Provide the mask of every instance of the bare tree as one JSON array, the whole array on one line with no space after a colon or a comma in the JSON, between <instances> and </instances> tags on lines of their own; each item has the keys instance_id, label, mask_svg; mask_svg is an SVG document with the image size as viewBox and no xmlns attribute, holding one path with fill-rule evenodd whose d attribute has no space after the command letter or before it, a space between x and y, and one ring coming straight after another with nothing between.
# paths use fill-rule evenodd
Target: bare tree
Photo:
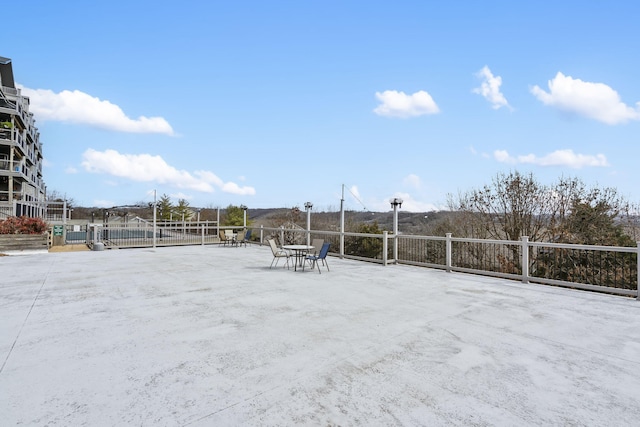
<instances>
[{"instance_id":1,"label":"bare tree","mask_svg":"<svg viewBox=\"0 0 640 427\"><path fill-rule=\"evenodd\" d=\"M629 235L625 235L625 225L631 223L631 208L628 202L618 194L616 189L608 187L604 188L593 187L589 188L577 178L561 178L553 188L554 209L550 216L549 227L553 241L569 243L628 246L633 241Z\"/></svg>"},{"instance_id":2,"label":"bare tree","mask_svg":"<svg viewBox=\"0 0 640 427\"><path fill-rule=\"evenodd\" d=\"M67 197L66 193L62 193L56 190L52 190L47 193L47 195L46 199L49 201L61 202L66 201L68 207L73 207L75 206L75 202L73 198L69 197Z\"/></svg>"},{"instance_id":3,"label":"bare tree","mask_svg":"<svg viewBox=\"0 0 640 427\"><path fill-rule=\"evenodd\" d=\"M547 187L537 182L532 174L523 175L518 172L512 172L508 174L500 173L494 177L491 184L459 194L456 199L449 195L449 203L451 210L461 212L458 230L466 232L464 237L472 237L514 240L518 240L523 236L529 236L530 240L543 240L548 234L547 222L549 213L553 211L551 193Z\"/></svg>"},{"instance_id":4,"label":"bare tree","mask_svg":"<svg viewBox=\"0 0 640 427\"><path fill-rule=\"evenodd\" d=\"M495 176L491 184L459 194L457 198L449 197L449 207L458 213L450 223L455 231L466 237L518 240L523 236L528 236L530 241L558 241L571 243L604 242L606 233L611 233L611 226L624 220L630 211L629 204L612 188L587 187L580 179L562 177L555 183L549 186L538 183L532 174L524 175L517 172L506 174L502 173Z\"/></svg>"}]
</instances>

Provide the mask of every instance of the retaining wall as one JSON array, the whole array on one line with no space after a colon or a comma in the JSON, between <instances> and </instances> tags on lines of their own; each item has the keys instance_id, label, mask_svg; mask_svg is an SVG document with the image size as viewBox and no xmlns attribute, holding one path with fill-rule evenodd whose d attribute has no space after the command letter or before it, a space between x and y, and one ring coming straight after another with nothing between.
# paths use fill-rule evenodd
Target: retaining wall
<instances>
[{"instance_id":1,"label":"retaining wall","mask_svg":"<svg viewBox=\"0 0 640 427\"><path fill-rule=\"evenodd\" d=\"M0 253L7 252L16 252L38 250L48 250L48 238L47 234L37 235L29 235L11 234L9 235L0 235Z\"/></svg>"}]
</instances>

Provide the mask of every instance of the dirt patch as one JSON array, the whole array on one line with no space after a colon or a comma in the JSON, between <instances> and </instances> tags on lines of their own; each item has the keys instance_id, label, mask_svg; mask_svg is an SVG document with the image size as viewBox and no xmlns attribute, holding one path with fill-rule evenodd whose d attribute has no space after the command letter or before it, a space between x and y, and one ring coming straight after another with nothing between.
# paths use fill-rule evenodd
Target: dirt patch
<instances>
[{"instance_id":1,"label":"dirt patch","mask_svg":"<svg viewBox=\"0 0 640 427\"><path fill-rule=\"evenodd\" d=\"M72 245L54 246L53 246L49 248L49 252L67 252L86 251L90 251L89 247L85 244L70 244Z\"/></svg>"}]
</instances>

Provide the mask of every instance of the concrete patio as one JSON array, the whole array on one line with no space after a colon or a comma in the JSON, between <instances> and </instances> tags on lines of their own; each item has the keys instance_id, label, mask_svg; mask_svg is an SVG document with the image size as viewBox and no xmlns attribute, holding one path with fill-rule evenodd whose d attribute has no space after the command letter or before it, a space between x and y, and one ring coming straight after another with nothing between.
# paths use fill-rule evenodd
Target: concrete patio
<instances>
[{"instance_id":1,"label":"concrete patio","mask_svg":"<svg viewBox=\"0 0 640 427\"><path fill-rule=\"evenodd\" d=\"M330 272L268 269L273 256L267 247L194 246L169 248L49 253L0 257L0 425L105 426L109 425L214 426L239 425L294 426L374 426L505 425L636 426L640 417L640 300L408 266L386 266L329 257Z\"/></svg>"}]
</instances>

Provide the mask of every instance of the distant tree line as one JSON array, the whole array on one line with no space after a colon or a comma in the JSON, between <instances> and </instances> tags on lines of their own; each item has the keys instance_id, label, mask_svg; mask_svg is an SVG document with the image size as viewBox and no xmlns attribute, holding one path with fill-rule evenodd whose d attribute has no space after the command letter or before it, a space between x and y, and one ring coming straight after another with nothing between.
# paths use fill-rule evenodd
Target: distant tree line
<instances>
[{"instance_id":1,"label":"distant tree line","mask_svg":"<svg viewBox=\"0 0 640 427\"><path fill-rule=\"evenodd\" d=\"M439 223L436 232L451 233L457 237L518 241L525 235L531 241L587 245L635 247L637 230L637 210L613 188L588 187L578 178L562 178L550 185L544 185L538 182L532 174L526 175L516 172L497 174L490 184L460 193L456 196L449 195L448 203L452 214ZM626 253L595 251L584 248L555 248L529 248L530 274L537 277L635 289L637 276L634 272L637 265L636 253ZM461 245L457 246L453 254L468 263L493 264L496 271L517 274L521 271L521 245L506 245L506 252L494 253L488 245Z\"/></svg>"},{"instance_id":2,"label":"distant tree line","mask_svg":"<svg viewBox=\"0 0 640 427\"><path fill-rule=\"evenodd\" d=\"M528 236L530 241L616 246L635 246L634 234L636 218L631 205L613 188L588 187L579 178L562 178L550 185L544 185L537 181L532 174L525 175L518 172L498 173L489 184L454 195L448 194L448 207L452 213L438 224L438 232L449 232L458 237L482 238L504 240L518 240L523 236Z\"/></svg>"},{"instance_id":3,"label":"distant tree line","mask_svg":"<svg viewBox=\"0 0 640 427\"><path fill-rule=\"evenodd\" d=\"M539 241L614 246L635 246L640 234L638 223L638 207L630 204L612 188L589 187L579 179L562 177L550 185L540 184L532 174L525 175L517 172L497 174L489 184L448 196L447 201L448 212L430 212L428 217L422 214L412 215L411 223L400 222L402 232L406 228L415 234L442 235L449 233L456 237L462 237L504 240L517 240L526 235L530 241ZM197 209L192 208L187 200L181 198L174 204L169 195L163 194L157 202L157 218L161 220L192 220L198 213L201 220L214 221L218 219L218 209L213 207ZM149 219L153 214L152 203L141 202L130 206L105 209L80 207L70 198L54 191L48 196L49 200L66 201L69 208L73 209L73 218L99 218L106 209L120 214L127 212ZM298 207L279 209L264 222L266 226L277 227L285 225L306 227L306 216ZM388 223L375 220L357 221L346 220L345 231L378 234L391 227ZM230 205L220 211L220 225L237 226L243 224L244 212L242 206ZM338 231L339 216L335 214L316 215L311 215L312 229ZM409 218L409 213L401 212L402 218Z\"/></svg>"}]
</instances>

